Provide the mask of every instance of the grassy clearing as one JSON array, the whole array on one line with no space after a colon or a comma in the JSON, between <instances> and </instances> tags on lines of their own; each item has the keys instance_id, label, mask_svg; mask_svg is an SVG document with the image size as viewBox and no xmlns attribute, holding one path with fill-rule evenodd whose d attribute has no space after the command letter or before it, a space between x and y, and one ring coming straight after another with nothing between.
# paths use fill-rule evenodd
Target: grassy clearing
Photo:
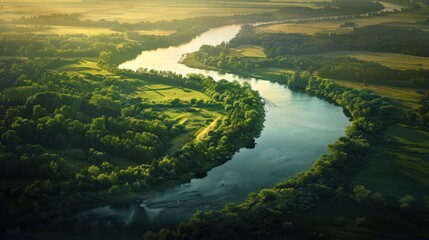
<instances>
[{"instance_id":1,"label":"grassy clearing","mask_svg":"<svg viewBox=\"0 0 429 240\"><path fill-rule=\"evenodd\" d=\"M138 30L134 31L142 35L148 35L165 36L170 35L176 32L177 31L171 30L160 30L155 29L151 30Z\"/></svg>"},{"instance_id":2,"label":"grassy clearing","mask_svg":"<svg viewBox=\"0 0 429 240\"><path fill-rule=\"evenodd\" d=\"M229 53L230 55L239 57L243 57L262 58L266 58L266 55L263 48L259 46L245 45L244 45L237 48L233 48Z\"/></svg>"},{"instance_id":3,"label":"grassy clearing","mask_svg":"<svg viewBox=\"0 0 429 240\"><path fill-rule=\"evenodd\" d=\"M259 68L257 69L253 69L248 71L248 74L253 77L256 78L262 79L266 79L266 76L269 75L281 75L295 72L295 70L289 69L271 68Z\"/></svg>"},{"instance_id":4,"label":"grassy clearing","mask_svg":"<svg viewBox=\"0 0 429 240\"><path fill-rule=\"evenodd\" d=\"M378 63L387 67L404 70L423 69L429 69L429 58L409 55L403 54L383 52L357 51L334 51L319 55L329 57L345 58L349 57L354 58L365 61Z\"/></svg>"},{"instance_id":5,"label":"grassy clearing","mask_svg":"<svg viewBox=\"0 0 429 240\"><path fill-rule=\"evenodd\" d=\"M85 27L60 26L59 26L52 26L49 28L45 30L37 31L32 32L32 33L39 34L58 34L62 35L81 34L89 35L110 34L122 34L122 33L114 31L111 30L107 28Z\"/></svg>"},{"instance_id":6,"label":"grassy clearing","mask_svg":"<svg viewBox=\"0 0 429 240\"><path fill-rule=\"evenodd\" d=\"M340 27L341 23L329 21L321 21L323 22L301 23L275 24L271 25L257 27L256 30L257 32L278 33L285 33L287 34L292 33L305 34L312 35L316 33L345 33L350 32L354 29L351 27Z\"/></svg>"},{"instance_id":7,"label":"grassy clearing","mask_svg":"<svg viewBox=\"0 0 429 240\"><path fill-rule=\"evenodd\" d=\"M166 85L162 84L146 84L142 86L141 85L135 95L143 99L147 99L151 101L159 102L163 102L175 99L179 99L184 101L188 101L194 99L211 100L208 96L203 93L193 90L186 88L171 86Z\"/></svg>"},{"instance_id":8,"label":"grassy clearing","mask_svg":"<svg viewBox=\"0 0 429 240\"><path fill-rule=\"evenodd\" d=\"M220 118L217 118L217 119L213 121L210 125L200 132L196 137L197 140L201 140L207 137L209 132L214 129L219 125Z\"/></svg>"},{"instance_id":9,"label":"grassy clearing","mask_svg":"<svg viewBox=\"0 0 429 240\"><path fill-rule=\"evenodd\" d=\"M27 31L36 34L57 34L64 35L81 34L89 35L112 34L123 34L123 32L114 31L108 28L96 27L69 26L64 26L56 25L54 26L50 26L45 29L41 30L29 30ZM164 36L169 35L176 32L172 30L166 30L152 29L150 30L137 30L133 31L143 35L151 35ZM16 25L19 27L30 27L27 25ZM15 25L12 25L12 29L13 27Z\"/></svg>"},{"instance_id":10,"label":"grassy clearing","mask_svg":"<svg viewBox=\"0 0 429 240\"><path fill-rule=\"evenodd\" d=\"M199 108L193 107L191 108L185 107L181 108L173 108L165 109L164 112L171 117L178 123L184 125L186 130L184 134L180 135L172 140L172 145L168 152L169 153L173 152L181 147L188 142L195 139L200 139L206 135L208 131L216 127L217 127L219 119L226 113L223 109L213 108Z\"/></svg>"},{"instance_id":11,"label":"grassy clearing","mask_svg":"<svg viewBox=\"0 0 429 240\"><path fill-rule=\"evenodd\" d=\"M59 71L70 72L75 72L81 75L86 73L95 75L100 74L109 76L113 76L113 74L97 66L97 63L93 61L85 60L79 60L79 62L77 63L67 65L60 67L55 70Z\"/></svg>"}]
</instances>

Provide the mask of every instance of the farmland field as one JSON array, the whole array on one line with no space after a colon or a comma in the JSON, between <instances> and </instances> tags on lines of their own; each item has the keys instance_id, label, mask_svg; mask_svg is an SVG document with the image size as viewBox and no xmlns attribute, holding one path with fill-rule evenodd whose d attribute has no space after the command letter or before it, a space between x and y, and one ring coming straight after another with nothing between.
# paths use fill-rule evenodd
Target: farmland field
<instances>
[{"instance_id":1,"label":"farmland field","mask_svg":"<svg viewBox=\"0 0 429 240\"><path fill-rule=\"evenodd\" d=\"M278 33L292 33L309 34L311 35L317 33L338 33L340 34L350 32L352 31L354 27L363 27L371 25L384 24L395 26L400 26L407 28L421 29L427 31L429 30L429 25L421 23L429 19L429 7L424 5L421 8L412 12L407 12L389 13L385 15L377 16L363 17L351 19L323 20L315 22L292 23L276 24L257 27L257 32ZM394 7L398 9L400 5L386 3L385 2L387 9ZM354 23L353 27L346 27L341 25L345 23Z\"/></svg>"},{"instance_id":2,"label":"farmland field","mask_svg":"<svg viewBox=\"0 0 429 240\"><path fill-rule=\"evenodd\" d=\"M237 48L232 49L229 53L230 55L235 56L244 57L248 57L265 58L266 56L266 55L261 47L257 46L250 46L244 45Z\"/></svg>"},{"instance_id":3,"label":"farmland field","mask_svg":"<svg viewBox=\"0 0 429 240\"><path fill-rule=\"evenodd\" d=\"M364 61L374 62L391 68L404 70L415 69L429 69L429 58L409 55L403 54L383 52L358 51L332 51L334 52L329 52L319 55L327 57L336 57L345 58L349 57L358 59Z\"/></svg>"}]
</instances>

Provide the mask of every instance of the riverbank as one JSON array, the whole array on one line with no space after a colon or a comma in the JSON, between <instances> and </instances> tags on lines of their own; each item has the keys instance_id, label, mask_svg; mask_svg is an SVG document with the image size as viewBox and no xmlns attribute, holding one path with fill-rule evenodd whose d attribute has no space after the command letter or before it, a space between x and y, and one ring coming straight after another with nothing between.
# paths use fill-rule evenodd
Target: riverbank
<instances>
[{"instance_id":1,"label":"riverbank","mask_svg":"<svg viewBox=\"0 0 429 240\"><path fill-rule=\"evenodd\" d=\"M344 157L338 151L338 144L342 145L341 150L347 152L348 141L361 141L350 128L346 130L348 140L340 139L330 147L331 153L318 160L311 170L303 172L291 181L280 184L275 188L263 190L256 196L250 197L245 203L235 206L230 206L216 213L200 213L193 218L210 221L210 225L220 224L217 219L224 219L229 214L237 214L244 225L262 225L260 231L264 229L275 229L269 236L303 236L313 231L315 235L331 238L353 239L357 236L375 236L382 239L393 234L398 237L422 239L429 234L422 230L427 223L428 205L427 186L427 164L425 160L428 152L424 150L429 139L427 128L420 124L414 125L417 121L409 118L407 106L414 105L414 99L402 98L395 96L395 100L389 100L389 90L385 86L380 93L377 87L372 84L353 83L319 78L298 70L269 72L256 68L245 72L239 71L228 71L237 74L245 74L249 76L266 79L286 85L293 89L304 91L340 105L349 113L353 120L353 125L367 121L359 131L363 132L369 147L365 156L356 157L357 151L348 152ZM324 180L324 174L314 177L317 168L332 160L330 154L335 155L333 163L327 163L336 170L327 171L335 176L329 183L340 181L345 183L338 188L333 190L327 183L328 189L313 195L311 190L298 190L297 185L301 189L303 183L309 187L316 181L319 186ZM248 215L257 210L260 203L282 213L268 212L263 219L272 218L277 222L286 222L287 226L274 223L263 225L257 220L247 220L241 217L244 211ZM279 204L278 199L298 197L303 191L311 195L305 200L308 207L297 211L289 209L288 204ZM202 69L219 70L219 68L208 66L191 58L182 60L185 65ZM370 105L380 98L395 104L389 104L377 109L387 111L382 115ZM383 212L383 216L390 215L389 223L383 224L375 212ZM239 228L223 226L227 232L246 232ZM185 230L179 229L172 232L173 235L182 237ZM359 106L362 99L370 100L365 107ZM192 220L185 225L191 229L196 228ZM345 161L345 167L340 169L338 161ZM282 192L282 189L290 189L289 193ZM213 233L205 233L199 237L211 235ZM348 159L358 157L359 161ZM185 238L194 236L185 234ZM258 235L245 236L251 238ZM375 92L366 90L372 88ZM365 191L365 197L360 196ZM330 196L329 191L333 191Z\"/></svg>"}]
</instances>

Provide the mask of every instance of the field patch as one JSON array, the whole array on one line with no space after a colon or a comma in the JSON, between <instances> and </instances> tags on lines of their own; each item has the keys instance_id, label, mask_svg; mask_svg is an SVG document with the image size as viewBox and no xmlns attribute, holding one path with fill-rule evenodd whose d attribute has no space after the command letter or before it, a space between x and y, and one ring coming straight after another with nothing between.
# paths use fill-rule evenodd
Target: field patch
<instances>
[{"instance_id":1,"label":"field patch","mask_svg":"<svg viewBox=\"0 0 429 240\"><path fill-rule=\"evenodd\" d=\"M171 30L158 30L155 29L151 30L137 30L133 31L136 32L142 35L150 35L165 36L170 35L176 32L177 31Z\"/></svg>"},{"instance_id":2,"label":"field patch","mask_svg":"<svg viewBox=\"0 0 429 240\"><path fill-rule=\"evenodd\" d=\"M422 95L417 93L415 89L411 89L405 88L378 85L372 84L366 84L355 82L348 81L344 80L338 80L332 79L338 84L349 88L360 89L365 89L370 90L384 97L390 98L393 104L401 108L411 109L416 108L420 106L420 102Z\"/></svg>"},{"instance_id":3,"label":"field patch","mask_svg":"<svg viewBox=\"0 0 429 240\"><path fill-rule=\"evenodd\" d=\"M257 27L256 30L257 32L278 33L283 33L288 34L292 33L305 34L312 35L316 33L345 33L350 32L354 29L351 27L341 27L341 23L337 22L329 21L323 21L319 22L299 23L274 24L270 25Z\"/></svg>"},{"instance_id":4,"label":"field patch","mask_svg":"<svg viewBox=\"0 0 429 240\"><path fill-rule=\"evenodd\" d=\"M179 107L177 108L168 108L164 109L164 113L165 113L171 117L179 124L185 126L186 132L172 139L172 145L168 152L169 153L181 148L186 143L195 139L201 139L206 136L208 131L213 129L218 126L219 119L226 113L223 109L206 107L207 108L191 107Z\"/></svg>"},{"instance_id":5,"label":"field patch","mask_svg":"<svg viewBox=\"0 0 429 240\"><path fill-rule=\"evenodd\" d=\"M384 66L396 69L405 70L425 69L429 69L429 58L425 57L415 56L403 54L384 52L357 51L334 51L329 53L320 54L321 56L330 57L345 58L349 57L358 59L363 61L372 62L378 63Z\"/></svg>"},{"instance_id":6,"label":"field patch","mask_svg":"<svg viewBox=\"0 0 429 240\"><path fill-rule=\"evenodd\" d=\"M266 58L266 55L263 48L259 46L245 45L244 45L237 48L234 48L230 50L229 54L233 56L242 57L262 58Z\"/></svg>"},{"instance_id":7,"label":"field patch","mask_svg":"<svg viewBox=\"0 0 429 240\"><path fill-rule=\"evenodd\" d=\"M190 101L191 99L206 100L211 100L208 96L203 93L191 89L180 87L172 86L160 84L147 84L138 88L138 90L135 95L143 99L147 99L151 101L160 102L168 101L175 99L179 99L183 101Z\"/></svg>"},{"instance_id":8,"label":"field patch","mask_svg":"<svg viewBox=\"0 0 429 240\"><path fill-rule=\"evenodd\" d=\"M113 74L99 67L96 62L87 60L79 60L79 62L77 63L70 64L60 67L56 69L57 71L74 72L80 74L84 74L84 73L96 75L99 74L113 76Z\"/></svg>"},{"instance_id":9,"label":"field patch","mask_svg":"<svg viewBox=\"0 0 429 240\"><path fill-rule=\"evenodd\" d=\"M51 26L45 30L37 31L32 32L32 33L39 34L58 34L62 35L81 34L89 35L110 34L122 34L122 33L115 31L113 31L107 28L95 27L82 27L66 26L54 25L56 26Z\"/></svg>"}]
</instances>

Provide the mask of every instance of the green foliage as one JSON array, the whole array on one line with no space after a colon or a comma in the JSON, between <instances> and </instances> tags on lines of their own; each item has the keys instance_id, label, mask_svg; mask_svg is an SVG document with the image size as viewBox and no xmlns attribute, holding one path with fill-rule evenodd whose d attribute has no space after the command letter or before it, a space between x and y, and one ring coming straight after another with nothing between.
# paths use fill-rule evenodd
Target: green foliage
<instances>
[{"instance_id":1,"label":"green foliage","mask_svg":"<svg viewBox=\"0 0 429 240\"><path fill-rule=\"evenodd\" d=\"M244 203L237 205L228 205L220 211L200 212L195 213L191 220L187 223L180 225L176 230L171 232L176 239L226 238L255 239L290 232L290 227L285 227L283 223L293 221L299 214L312 208L321 198L331 198L344 197L343 189L347 189L347 179L356 172L355 167L366 160L371 144L382 130L384 123L394 116L394 108L380 97L368 91L362 91L345 88L338 85L331 81L318 79L307 72L297 72L292 76L286 76L281 82L292 84L288 87L304 91L340 105L351 115L353 121L346 131L346 136L340 138L333 144L329 146L329 153L317 160L311 169L299 174L292 179L279 184L271 189L265 189L256 194L250 194L248 199ZM355 186L352 197L363 204L387 205L383 195L371 191L362 186ZM365 224L366 220L362 218L356 219L356 224Z\"/></svg>"},{"instance_id":2,"label":"green foliage","mask_svg":"<svg viewBox=\"0 0 429 240\"><path fill-rule=\"evenodd\" d=\"M420 88L429 88L429 71L424 69L416 70L400 70L389 68L373 62L367 62L352 58L333 58L314 54L338 50L357 50L384 51L424 55L427 48L425 44L429 39L429 33L419 31L415 33L381 26L359 28L349 34L341 35L322 35L310 36L291 34L280 34L256 33L252 27L245 26L236 37L228 45L208 46L202 46L198 52L188 55L183 62L187 64L199 63L224 70L245 74L261 68L302 69L316 74L321 77L360 82L367 84L377 84L393 86ZM237 47L248 44L260 46L267 52L268 58L244 58L225 54ZM398 36L393 42L390 36L392 31ZM412 51L408 49L411 45L416 49ZM414 39L416 33L418 38Z\"/></svg>"},{"instance_id":3,"label":"green foliage","mask_svg":"<svg viewBox=\"0 0 429 240\"><path fill-rule=\"evenodd\" d=\"M34 59L0 60L1 71L9 79L1 90L0 98L4 107L0 108L1 126L0 161L2 165L0 181L12 180L23 184L1 185L1 216L10 219L10 224L20 220L20 216L36 209L50 210L60 207L68 208L75 201L106 200L127 192L145 190L169 180L180 179L196 169L210 168L226 161L239 149L259 135L265 115L261 97L246 84L242 86L237 82L217 81L200 75L191 75L185 78L171 73L121 70L100 60L100 66L110 70L117 75L94 75L87 73L81 75L56 71L57 67L75 61ZM186 131L186 127L163 112L167 109L192 109L197 106L201 108L207 107L226 108L225 116L218 118L217 124L207 130L207 134L200 138L191 139L173 151L169 151L174 138ZM187 101L176 99L156 102L146 98L136 97L136 91L149 82L163 83L204 93L209 99L196 99ZM26 76L33 76L30 81ZM27 66L41 66L32 68Z\"/></svg>"},{"instance_id":4,"label":"green foliage","mask_svg":"<svg viewBox=\"0 0 429 240\"><path fill-rule=\"evenodd\" d=\"M414 201L415 201L415 197L410 195L408 195L401 197L399 200L400 208L403 209L409 208Z\"/></svg>"}]
</instances>

